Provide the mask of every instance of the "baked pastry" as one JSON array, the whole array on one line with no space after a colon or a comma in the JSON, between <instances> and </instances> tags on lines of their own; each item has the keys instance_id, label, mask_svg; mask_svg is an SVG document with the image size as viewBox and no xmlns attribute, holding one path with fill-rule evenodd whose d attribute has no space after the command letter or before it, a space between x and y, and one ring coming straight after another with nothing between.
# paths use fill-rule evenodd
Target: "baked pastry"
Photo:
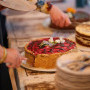
<instances>
[{"instance_id":1,"label":"baked pastry","mask_svg":"<svg viewBox=\"0 0 90 90\"><path fill-rule=\"evenodd\" d=\"M90 21L90 15L88 13L81 11L77 11L75 12L74 8L72 11L72 8L70 12L70 10L65 11L65 12L69 17L72 23L72 24L67 27L60 28L62 27L56 26L56 25L52 23L52 20L50 26L51 28L60 29L75 29L76 26L81 23L85 22Z\"/></svg>"},{"instance_id":2,"label":"baked pastry","mask_svg":"<svg viewBox=\"0 0 90 90\"><path fill-rule=\"evenodd\" d=\"M56 72L57 70L55 80L56 84L55 87L56 85L56 90L90 90L90 52L74 52L72 53L71 53L63 55L59 58L58 58L56 66L57 67Z\"/></svg>"},{"instance_id":3,"label":"baked pastry","mask_svg":"<svg viewBox=\"0 0 90 90\"><path fill-rule=\"evenodd\" d=\"M28 61L27 61L30 65L35 67L38 68L43 68L48 69L55 68L57 58L63 54L70 52L74 50L76 50L76 46L75 42L74 42L70 40L65 38L61 38L57 37L53 38L52 37L50 38L45 38L37 40L32 41L28 43L25 47L25 55L28 59Z\"/></svg>"},{"instance_id":4,"label":"baked pastry","mask_svg":"<svg viewBox=\"0 0 90 90\"><path fill-rule=\"evenodd\" d=\"M77 44L78 43L85 46L90 47L90 24L89 23L87 24L78 25L76 28L76 35L75 36Z\"/></svg>"}]
</instances>

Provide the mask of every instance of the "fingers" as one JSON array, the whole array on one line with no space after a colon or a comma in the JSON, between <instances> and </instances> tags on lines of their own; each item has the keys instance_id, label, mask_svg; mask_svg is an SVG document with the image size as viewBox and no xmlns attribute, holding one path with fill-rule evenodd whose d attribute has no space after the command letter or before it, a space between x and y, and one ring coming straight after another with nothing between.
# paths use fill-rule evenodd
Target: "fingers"
<instances>
[{"instance_id":1,"label":"fingers","mask_svg":"<svg viewBox=\"0 0 90 90\"><path fill-rule=\"evenodd\" d=\"M50 16L53 24L55 24L57 26L62 27L66 27L70 25L71 23L69 17L65 14L63 14L65 13L60 10L55 6L53 6L50 12Z\"/></svg>"},{"instance_id":2,"label":"fingers","mask_svg":"<svg viewBox=\"0 0 90 90\"><path fill-rule=\"evenodd\" d=\"M57 25L61 27L61 28L65 26L65 21L64 17L65 19L64 15L60 18L59 22L60 21L59 25Z\"/></svg>"},{"instance_id":3,"label":"fingers","mask_svg":"<svg viewBox=\"0 0 90 90\"><path fill-rule=\"evenodd\" d=\"M16 68L16 65L15 64L7 63L6 62L6 66L9 68Z\"/></svg>"},{"instance_id":4,"label":"fingers","mask_svg":"<svg viewBox=\"0 0 90 90\"><path fill-rule=\"evenodd\" d=\"M23 57L22 58L22 64L26 64L27 60L27 58Z\"/></svg>"},{"instance_id":5,"label":"fingers","mask_svg":"<svg viewBox=\"0 0 90 90\"><path fill-rule=\"evenodd\" d=\"M65 25L66 27L70 25L71 23L71 22L67 15L64 17L66 18L65 21Z\"/></svg>"},{"instance_id":6,"label":"fingers","mask_svg":"<svg viewBox=\"0 0 90 90\"><path fill-rule=\"evenodd\" d=\"M23 60L27 60L27 58L20 56L16 59L15 63L6 63L6 66L9 68L18 68L21 64Z\"/></svg>"},{"instance_id":7,"label":"fingers","mask_svg":"<svg viewBox=\"0 0 90 90\"><path fill-rule=\"evenodd\" d=\"M21 60L27 60L27 58L26 58L22 56L21 55Z\"/></svg>"},{"instance_id":8,"label":"fingers","mask_svg":"<svg viewBox=\"0 0 90 90\"><path fill-rule=\"evenodd\" d=\"M12 68L10 67L15 68L16 68L20 66L22 62L22 60L26 60L26 58L20 55L18 51L14 49L7 49L7 57L5 61L7 67Z\"/></svg>"},{"instance_id":9,"label":"fingers","mask_svg":"<svg viewBox=\"0 0 90 90\"><path fill-rule=\"evenodd\" d=\"M21 55L19 54L16 61L16 67L19 67L21 64Z\"/></svg>"},{"instance_id":10,"label":"fingers","mask_svg":"<svg viewBox=\"0 0 90 90\"><path fill-rule=\"evenodd\" d=\"M23 60L27 60L28 59L20 55L18 61L17 59L16 67L19 67L22 63Z\"/></svg>"},{"instance_id":11,"label":"fingers","mask_svg":"<svg viewBox=\"0 0 90 90\"><path fill-rule=\"evenodd\" d=\"M12 65L7 65L8 68L16 68L16 66Z\"/></svg>"},{"instance_id":12,"label":"fingers","mask_svg":"<svg viewBox=\"0 0 90 90\"><path fill-rule=\"evenodd\" d=\"M64 16L59 17L56 19L54 19L55 17L51 20L53 20L52 24L53 23L57 26L61 27L61 28L69 26L71 23L71 22L67 16L66 15L62 15Z\"/></svg>"}]
</instances>

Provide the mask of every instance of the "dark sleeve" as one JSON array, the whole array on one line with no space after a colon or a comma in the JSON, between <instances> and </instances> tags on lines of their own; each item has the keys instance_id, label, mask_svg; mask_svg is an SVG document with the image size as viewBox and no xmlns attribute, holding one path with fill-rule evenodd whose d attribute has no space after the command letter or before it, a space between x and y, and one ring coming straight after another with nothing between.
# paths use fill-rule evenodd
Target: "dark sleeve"
<instances>
[{"instance_id":1,"label":"dark sleeve","mask_svg":"<svg viewBox=\"0 0 90 90\"><path fill-rule=\"evenodd\" d=\"M0 45L3 45L3 38L2 33L1 22L1 12L0 15Z\"/></svg>"}]
</instances>

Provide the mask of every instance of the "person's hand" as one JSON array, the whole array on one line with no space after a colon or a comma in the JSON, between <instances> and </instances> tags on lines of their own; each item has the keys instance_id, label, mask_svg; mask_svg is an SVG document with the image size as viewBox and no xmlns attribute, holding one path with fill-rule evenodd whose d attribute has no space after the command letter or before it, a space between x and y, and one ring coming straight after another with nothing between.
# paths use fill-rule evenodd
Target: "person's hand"
<instances>
[{"instance_id":1,"label":"person's hand","mask_svg":"<svg viewBox=\"0 0 90 90\"><path fill-rule=\"evenodd\" d=\"M26 58L21 56L17 50L15 49L7 49L7 57L5 61L5 63L9 63L11 64L6 67L12 68L10 67L15 68L19 67L22 61L22 60L26 60Z\"/></svg>"},{"instance_id":2,"label":"person's hand","mask_svg":"<svg viewBox=\"0 0 90 90\"><path fill-rule=\"evenodd\" d=\"M63 12L55 6L53 5L50 11L50 15L52 23L56 25L57 26L62 27L66 27L70 25L71 23L71 21L70 21L68 16Z\"/></svg>"}]
</instances>

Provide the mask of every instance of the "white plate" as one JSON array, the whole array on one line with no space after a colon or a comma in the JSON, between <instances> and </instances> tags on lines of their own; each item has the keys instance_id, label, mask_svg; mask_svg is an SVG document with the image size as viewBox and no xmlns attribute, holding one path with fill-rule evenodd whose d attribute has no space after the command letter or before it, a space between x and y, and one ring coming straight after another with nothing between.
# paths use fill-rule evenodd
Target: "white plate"
<instances>
[{"instance_id":1,"label":"white plate","mask_svg":"<svg viewBox=\"0 0 90 90\"><path fill-rule=\"evenodd\" d=\"M27 63L25 64L21 64L21 68L22 67L29 70L42 72L52 72L52 73L56 71L56 69L49 69L37 68L30 66L31 65ZM20 54L23 56L25 56L25 53L23 52Z\"/></svg>"},{"instance_id":2,"label":"white plate","mask_svg":"<svg viewBox=\"0 0 90 90\"><path fill-rule=\"evenodd\" d=\"M90 52L90 47L83 46L77 43L75 39L75 34L74 34L69 37L68 38L73 41L76 42L77 49L81 51L85 51Z\"/></svg>"}]
</instances>

